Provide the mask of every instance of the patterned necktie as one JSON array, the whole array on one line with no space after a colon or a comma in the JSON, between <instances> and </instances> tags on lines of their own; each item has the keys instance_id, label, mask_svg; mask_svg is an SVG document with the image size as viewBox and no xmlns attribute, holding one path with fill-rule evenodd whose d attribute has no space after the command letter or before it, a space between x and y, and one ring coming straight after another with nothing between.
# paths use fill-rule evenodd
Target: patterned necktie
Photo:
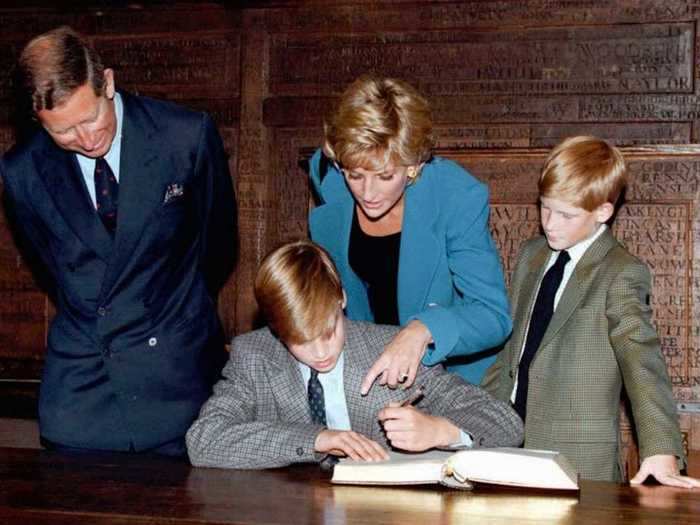
<instances>
[{"instance_id":1,"label":"patterned necktie","mask_svg":"<svg viewBox=\"0 0 700 525\"><path fill-rule=\"evenodd\" d=\"M525 346L520 361L518 372L518 382L514 407L516 411L525 422L529 376L529 368L539 347L553 314L555 297L562 280L565 266L570 259L569 253L563 249L559 255L554 265L548 269L543 278L540 287L533 309Z\"/></svg>"},{"instance_id":2,"label":"patterned necktie","mask_svg":"<svg viewBox=\"0 0 700 525\"><path fill-rule=\"evenodd\" d=\"M326 426L326 419L324 395L323 388L318 377L318 371L311 369L311 373L308 385L308 398L312 422Z\"/></svg>"},{"instance_id":3,"label":"patterned necktie","mask_svg":"<svg viewBox=\"0 0 700 525\"><path fill-rule=\"evenodd\" d=\"M100 157L96 159L94 174L94 179L96 199L96 210L108 232L113 236L115 231L117 222L118 194L119 188L116 178L109 165L104 158Z\"/></svg>"}]
</instances>

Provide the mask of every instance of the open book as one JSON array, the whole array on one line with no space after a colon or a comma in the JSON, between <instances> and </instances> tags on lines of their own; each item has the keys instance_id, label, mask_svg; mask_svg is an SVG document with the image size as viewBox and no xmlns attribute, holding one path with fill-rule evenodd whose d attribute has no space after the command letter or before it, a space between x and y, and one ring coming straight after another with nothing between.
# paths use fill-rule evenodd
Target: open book
<instances>
[{"instance_id":1,"label":"open book","mask_svg":"<svg viewBox=\"0 0 700 525\"><path fill-rule=\"evenodd\" d=\"M417 454L390 452L390 460L375 462L366 462L343 459L335 466L332 479L333 483L366 485L421 484L439 483L451 487L470 489L473 482L545 489L568 490L578 490L578 473L563 455L557 452L504 447L477 449L450 452L435 450Z\"/></svg>"}]
</instances>

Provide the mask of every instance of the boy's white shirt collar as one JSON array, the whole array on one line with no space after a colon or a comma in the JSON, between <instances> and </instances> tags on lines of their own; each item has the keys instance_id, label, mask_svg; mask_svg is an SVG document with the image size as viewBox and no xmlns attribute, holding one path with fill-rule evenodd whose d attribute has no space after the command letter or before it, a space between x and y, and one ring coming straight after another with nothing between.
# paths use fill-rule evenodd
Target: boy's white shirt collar
<instances>
[{"instance_id":1,"label":"boy's white shirt collar","mask_svg":"<svg viewBox=\"0 0 700 525\"><path fill-rule=\"evenodd\" d=\"M567 268L571 267L573 270L587 250L603 232L607 229L607 225L603 222L598 228L596 232L588 238L567 249L570 259L569 264L567 264ZM547 269L554 264L560 252L561 251L553 251L548 262Z\"/></svg>"},{"instance_id":2,"label":"boy's white shirt collar","mask_svg":"<svg viewBox=\"0 0 700 525\"><path fill-rule=\"evenodd\" d=\"M607 228L607 224L601 224L595 233L588 238L574 245L566 250L570 257L570 261L566 264L560 285L555 295L554 306L555 310L570 278L574 271L578 263L588 249ZM545 271L554 265L560 251L553 251L547 264Z\"/></svg>"}]
</instances>

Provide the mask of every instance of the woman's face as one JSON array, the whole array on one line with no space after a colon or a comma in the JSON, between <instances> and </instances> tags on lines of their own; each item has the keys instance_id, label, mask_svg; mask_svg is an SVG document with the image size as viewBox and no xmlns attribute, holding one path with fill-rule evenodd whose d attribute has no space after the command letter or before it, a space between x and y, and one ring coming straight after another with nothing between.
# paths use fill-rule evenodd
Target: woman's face
<instances>
[{"instance_id":1,"label":"woman's face","mask_svg":"<svg viewBox=\"0 0 700 525\"><path fill-rule=\"evenodd\" d=\"M402 200L409 178L409 174L416 168L403 166L396 166L391 162L382 169L377 171L368 170L363 168L343 169L344 176L350 190L356 202L367 217L372 220L377 220L387 215Z\"/></svg>"}]
</instances>

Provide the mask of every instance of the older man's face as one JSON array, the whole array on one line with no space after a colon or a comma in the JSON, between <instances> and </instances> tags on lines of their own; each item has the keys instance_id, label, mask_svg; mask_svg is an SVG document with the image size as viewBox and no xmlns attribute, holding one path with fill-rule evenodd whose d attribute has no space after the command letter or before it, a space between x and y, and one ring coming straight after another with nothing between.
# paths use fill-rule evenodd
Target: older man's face
<instances>
[{"instance_id":1,"label":"older man's face","mask_svg":"<svg viewBox=\"0 0 700 525\"><path fill-rule=\"evenodd\" d=\"M114 83L112 70L105 69L105 85L102 96L96 96L91 85L87 83L75 90L66 101L50 110L43 110L37 113L39 121L58 146L66 150L75 152L91 158L103 157L110 149L116 133L117 125L114 104Z\"/></svg>"}]
</instances>

